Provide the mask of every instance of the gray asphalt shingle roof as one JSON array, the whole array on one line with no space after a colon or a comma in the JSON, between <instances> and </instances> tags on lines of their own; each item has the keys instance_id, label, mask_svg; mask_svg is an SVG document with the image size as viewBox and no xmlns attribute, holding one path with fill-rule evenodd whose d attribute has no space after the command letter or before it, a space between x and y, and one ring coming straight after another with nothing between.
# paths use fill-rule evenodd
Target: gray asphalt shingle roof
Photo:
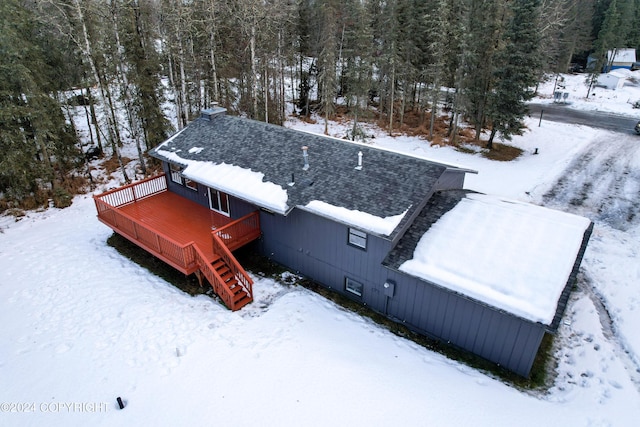
<instances>
[{"instance_id":1,"label":"gray asphalt shingle roof","mask_svg":"<svg viewBox=\"0 0 640 427\"><path fill-rule=\"evenodd\" d=\"M173 152L185 159L230 164L264 174L264 180L279 185L288 192L288 207L303 206L314 200L322 201L332 205L360 211L383 218L414 210L429 197L436 182L447 169L446 165L334 138L325 137L239 117L225 115L223 108L221 113L209 118L207 114L189 124L184 130L149 153L160 160L169 161L158 149ZM305 172L302 151L302 146L307 146L310 166ZM355 170L360 150L363 154L363 170ZM289 186L293 173L297 185Z\"/></svg>"},{"instance_id":2,"label":"gray asphalt shingle roof","mask_svg":"<svg viewBox=\"0 0 640 427\"><path fill-rule=\"evenodd\" d=\"M449 190L437 192L433 195L395 246L389 253L382 264L396 270L405 262L413 258L414 252L418 243L422 237L429 229L434 224L446 213L455 207L468 194L473 194L477 192L470 190Z\"/></svg>"}]
</instances>

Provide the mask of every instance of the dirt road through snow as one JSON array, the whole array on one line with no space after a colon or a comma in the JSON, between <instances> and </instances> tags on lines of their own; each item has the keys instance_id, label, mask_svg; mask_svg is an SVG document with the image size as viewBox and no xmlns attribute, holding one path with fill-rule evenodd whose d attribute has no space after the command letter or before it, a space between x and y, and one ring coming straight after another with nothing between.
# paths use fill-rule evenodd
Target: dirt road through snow
<instances>
[{"instance_id":1,"label":"dirt road through snow","mask_svg":"<svg viewBox=\"0 0 640 427\"><path fill-rule=\"evenodd\" d=\"M620 265L637 266L637 258L640 251L640 244L635 237L640 226L640 136L618 133L600 132L568 166L564 173L542 198L542 205L586 216L596 224L583 265L583 275L578 284L579 290L591 300L600 320L603 335L613 347L636 388L640 392L640 345L635 327L637 302L632 298L627 300L619 299L618 294L633 294L632 289L637 286L638 267L620 269ZM615 255L606 253L605 247L617 247Z\"/></svg>"},{"instance_id":2,"label":"dirt road through snow","mask_svg":"<svg viewBox=\"0 0 640 427\"><path fill-rule=\"evenodd\" d=\"M640 136L620 133L602 132L596 136L583 153L575 158L558 181L543 197L543 205L574 212L588 217L597 223L604 223L615 229L624 231L640 223Z\"/></svg>"}]
</instances>

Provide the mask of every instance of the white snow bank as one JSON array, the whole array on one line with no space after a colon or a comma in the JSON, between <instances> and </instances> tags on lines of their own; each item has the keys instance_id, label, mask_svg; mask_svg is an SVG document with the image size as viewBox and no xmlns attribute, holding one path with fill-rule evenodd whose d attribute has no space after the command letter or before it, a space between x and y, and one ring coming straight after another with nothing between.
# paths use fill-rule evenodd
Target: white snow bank
<instances>
[{"instance_id":1,"label":"white snow bank","mask_svg":"<svg viewBox=\"0 0 640 427\"><path fill-rule=\"evenodd\" d=\"M422 236L415 250L413 259L401 264L400 270L466 295L534 322L550 324L554 317L559 297L571 272L583 239L584 232L591 222L585 218L520 202L479 194L471 194L441 218Z\"/></svg>"},{"instance_id":2,"label":"white snow bank","mask_svg":"<svg viewBox=\"0 0 640 427\"><path fill-rule=\"evenodd\" d=\"M217 164L207 162L185 159L173 152L165 150L157 150L159 154L170 160L175 161L186 166L182 173L185 177L221 191L228 193L245 200L249 200L256 204L282 214L286 213L288 196L286 190L276 184L264 181L264 174L226 163Z\"/></svg>"},{"instance_id":3,"label":"white snow bank","mask_svg":"<svg viewBox=\"0 0 640 427\"><path fill-rule=\"evenodd\" d=\"M308 203L305 207L308 210L318 214L338 220L370 232L388 236L393 232L407 212L407 209L401 214L382 218L365 212L354 210L350 210L346 208L332 205L325 202L315 200Z\"/></svg>"}]
</instances>

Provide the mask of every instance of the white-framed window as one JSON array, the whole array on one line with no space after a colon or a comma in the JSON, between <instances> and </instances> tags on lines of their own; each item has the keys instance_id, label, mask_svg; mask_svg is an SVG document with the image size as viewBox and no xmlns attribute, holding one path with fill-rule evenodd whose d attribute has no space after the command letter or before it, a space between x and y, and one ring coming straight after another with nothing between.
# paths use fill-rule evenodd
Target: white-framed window
<instances>
[{"instance_id":1,"label":"white-framed window","mask_svg":"<svg viewBox=\"0 0 640 427\"><path fill-rule=\"evenodd\" d=\"M182 173L182 169L183 169L180 165L172 163L169 164L170 170L171 180L179 184L183 185Z\"/></svg>"},{"instance_id":2,"label":"white-framed window","mask_svg":"<svg viewBox=\"0 0 640 427\"><path fill-rule=\"evenodd\" d=\"M225 193L215 189L209 188L209 199L210 209L220 213L226 216L230 216L229 204L228 195Z\"/></svg>"},{"instance_id":3,"label":"white-framed window","mask_svg":"<svg viewBox=\"0 0 640 427\"><path fill-rule=\"evenodd\" d=\"M361 297L363 292L363 284L347 277L345 277L345 290L357 296Z\"/></svg>"},{"instance_id":4,"label":"white-framed window","mask_svg":"<svg viewBox=\"0 0 640 427\"><path fill-rule=\"evenodd\" d=\"M350 245L358 247L366 250L367 246L367 235L365 232L352 228L348 228L348 242Z\"/></svg>"},{"instance_id":5,"label":"white-framed window","mask_svg":"<svg viewBox=\"0 0 640 427\"><path fill-rule=\"evenodd\" d=\"M195 191L198 191L198 187L196 182L190 179L186 178L184 178L184 185L188 188Z\"/></svg>"}]
</instances>

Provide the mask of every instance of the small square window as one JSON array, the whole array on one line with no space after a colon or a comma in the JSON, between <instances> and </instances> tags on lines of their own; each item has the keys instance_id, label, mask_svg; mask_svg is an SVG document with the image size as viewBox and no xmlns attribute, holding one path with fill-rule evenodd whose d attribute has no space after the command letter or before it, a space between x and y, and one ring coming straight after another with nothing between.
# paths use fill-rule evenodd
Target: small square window
<instances>
[{"instance_id":1,"label":"small square window","mask_svg":"<svg viewBox=\"0 0 640 427\"><path fill-rule=\"evenodd\" d=\"M367 234L364 232L353 228L349 228L349 232L348 241L349 244L366 250L367 244Z\"/></svg>"},{"instance_id":2,"label":"small square window","mask_svg":"<svg viewBox=\"0 0 640 427\"><path fill-rule=\"evenodd\" d=\"M185 179L185 186L190 189L196 191L198 190L198 187L196 182L190 179L186 178Z\"/></svg>"},{"instance_id":3,"label":"small square window","mask_svg":"<svg viewBox=\"0 0 640 427\"><path fill-rule=\"evenodd\" d=\"M360 297L362 296L363 290L363 284L360 283L347 277L346 279L345 277L345 290Z\"/></svg>"}]
</instances>

